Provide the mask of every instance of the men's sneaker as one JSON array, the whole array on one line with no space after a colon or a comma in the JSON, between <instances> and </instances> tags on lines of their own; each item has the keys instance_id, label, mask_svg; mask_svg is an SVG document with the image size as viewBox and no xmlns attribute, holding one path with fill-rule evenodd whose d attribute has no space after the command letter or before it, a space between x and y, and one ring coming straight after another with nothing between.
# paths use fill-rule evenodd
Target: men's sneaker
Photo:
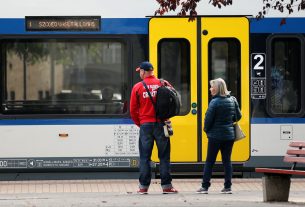
<instances>
[{"instance_id":1,"label":"men's sneaker","mask_svg":"<svg viewBox=\"0 0 305 207\"><path fill-rule=\"evenodd\" d=\"M224 188L221 190L221 194L232 194L231 188Z\"/></svg>"},{"instance_id":2,"label":"men's sneaker","mask_svg":"<svg viewBox=\"0 0 305 207\"><path fill-rule=\"evenodd\" d=\"M200 187L202 188L199 188L196 192L196 193L201 194L208 194L208 189L206 188Z\"/></svg>"},{"instance_id":3,"label":"men's sneaker","mask_svg":"<svg viewBox=\"0 0 305 207\"><path fill-rule=\"evenodd\" d=\"M139 191L138 189L137 193L142 195L147 194L148 194L148 189L143 188L139 188Z\"/></svg>"},{"instance_id":4,"label":"men's sneaker","mask_svg":"<svg viewBox=\"0 0 305 207\"><path fill-rule=\"evenodd\" d=\"M163 194L175 194L179 192L174 188L172 186L171 188L167 188L163 189Z\"/></svg>"}]
</instances>

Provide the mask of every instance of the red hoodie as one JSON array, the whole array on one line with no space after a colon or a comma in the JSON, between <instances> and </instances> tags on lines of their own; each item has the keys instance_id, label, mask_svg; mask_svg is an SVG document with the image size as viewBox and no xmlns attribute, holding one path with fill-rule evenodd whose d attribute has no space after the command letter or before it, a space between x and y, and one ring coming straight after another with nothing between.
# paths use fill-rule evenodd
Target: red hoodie
<instances>
[{"instance_id":1,"label":"red hoodie","mask_svg":"<svg viewBox=\"0 0 305 207\"><path fill-rule=\"evenodd\" d=\"M137 126L139 126L144 123L152 122L156 122L156 116L154 107L148 94L142 82L137 82L139 83L135 84L133 88L131 93L130 104L130 111L131 117L134 122ZM153 75L152 76L146 77L144 80L153 98L154 102L156 101L156 89L161 86L160 80L158 79Z\"/></svg>"}]
</instances>

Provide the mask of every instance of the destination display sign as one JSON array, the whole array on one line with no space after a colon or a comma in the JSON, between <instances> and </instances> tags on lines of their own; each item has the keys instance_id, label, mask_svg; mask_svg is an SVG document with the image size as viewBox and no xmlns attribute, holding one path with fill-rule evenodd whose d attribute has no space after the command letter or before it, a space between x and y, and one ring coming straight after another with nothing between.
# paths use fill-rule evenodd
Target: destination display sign
<instances>
[{"instance_id":1,"label":"destination display sign","mask_svg":"<svg viewBox=\"0 0 305 207\"><path fill-rule=\"evenodd\" d=\"M26 31L100 31L101 27L101 17L99 16L27 16L26 18L25 16L26 26Z\"/></svg>"}]
</instances>

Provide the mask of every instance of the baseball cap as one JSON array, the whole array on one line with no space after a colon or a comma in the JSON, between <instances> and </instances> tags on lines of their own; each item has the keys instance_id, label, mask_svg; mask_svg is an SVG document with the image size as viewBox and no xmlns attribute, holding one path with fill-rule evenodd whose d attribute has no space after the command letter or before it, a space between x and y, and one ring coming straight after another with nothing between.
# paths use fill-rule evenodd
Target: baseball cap
<instances>
[{"instance_id":1,"label":"baseball cap","mask_svg":"<svg viewBox=\"0 0 305 207\"><path fill-rule=\"evenodd\" d=\"M139 67L136 68L137 73L140 69L146 70L144 71L148 71L153 70L153 67L151 63L147 61L143 62L142 62Z\"/></svg>"}]
</instances>

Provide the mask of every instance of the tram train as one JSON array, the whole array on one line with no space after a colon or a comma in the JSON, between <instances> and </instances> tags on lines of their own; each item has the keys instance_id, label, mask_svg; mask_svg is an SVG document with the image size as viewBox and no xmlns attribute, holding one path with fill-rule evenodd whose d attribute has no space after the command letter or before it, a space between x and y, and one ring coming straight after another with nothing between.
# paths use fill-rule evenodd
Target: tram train
<instances>
[{"instance_id":1,"label":"tram train","mask_svg":"<svg viewBox=\"0 0 305 207\"><path fill-rule=\"evenodd\" d=\"M304 67L305 17L286 18L286 25L280 25L282 17L269 17L258 21L251 16L231 14L198 16L192 21L185 17L168 16L160 17L153 16L132 18L120 17L104 17L95 10L86 9L64 10L58 13L49 11L47 4L41 11L37 2L36 8L19 10L17 17L11 16L7 17L3 7L0 20L1 73L0 150L0 172L10 171L14 172L29 171L33 172L61 170L115 170L128 171L138 168L138 129L132 122L129 112L129 99L132 86L140 80L134 69L144 60L148 60L154 65L156 75L169 81L181 95L182 105L180 114L172 119L174 135L171 139L171 161L174 169L183 166L190 170L203 164L206 158L207 138L202 129L205 111L211 98L209 94L209 80L221 77L227 82L229 89L239 102L243 116L239 123L246 134L246 139L235 144L232 155L233 165L246 169L257 167L282 167L282 160L287 144L292 140L305 140L305 97L304 86L305 78ZM95 1L96 5L91 5L91 9L104 5ZM159 163L154 149L153 161ZM20 4L33 4L33 0Z\"/></svg>"}]
</instances>

